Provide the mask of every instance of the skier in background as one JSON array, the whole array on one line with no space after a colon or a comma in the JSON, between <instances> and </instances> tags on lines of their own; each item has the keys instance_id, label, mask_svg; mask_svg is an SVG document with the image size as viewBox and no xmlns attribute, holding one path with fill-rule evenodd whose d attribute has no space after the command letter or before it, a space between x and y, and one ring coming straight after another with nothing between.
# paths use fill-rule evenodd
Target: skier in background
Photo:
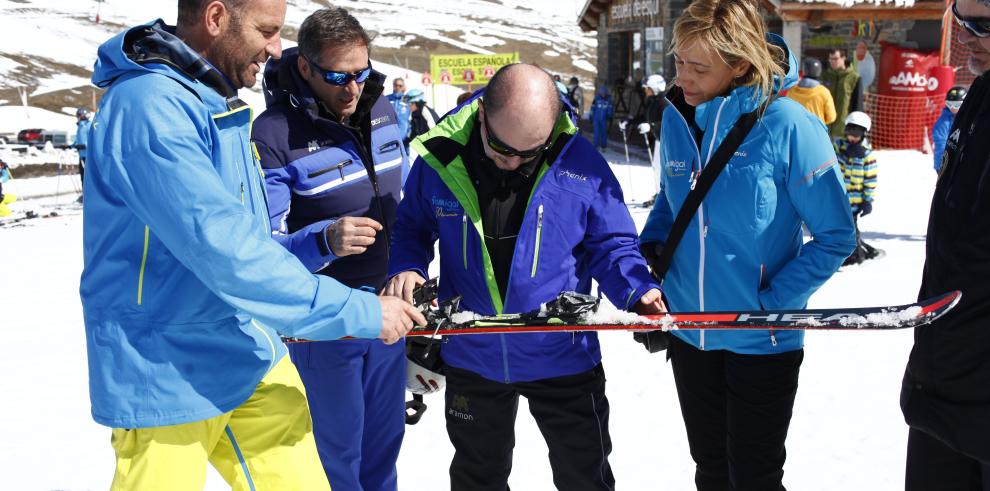
<instances>
[{"instance_id":1,"label":"skier in background","mask_svg":"<svg viewBox=\"0 0 990 491\"><path fill-rule=\"evenodd\" d=\"M820 61L814 58L806 57L802 63L804 75L797 85L789 90L787 96L796 101L817 117L826 125L830 125L836 118L835 106L830 91L819 82L822 71L822 65Z\"/></svg>"},{"instance_id":2,"label":"skier in background","mask_svg":"<svg viewBox=\"0 0 990 491\"><path fill-rule=\"evenodd\" d=\"M399 131L402 139L405 140L408 134L410 121L410 108L408 103L405 99L406 89L404 78L395 78L393 81L393 89L392 93L387 95L387 99L393 108L397 119Z\"/></svg>"},{"instance_id":3,"label":"skier in background","mask_svg":"<svg viewBox=\"0 0 990 491\"><path fill-rule=\"evenodd\" d=\"M275 96L253 125L252 136L265 174L269 215L274 238L298 258L310 271L333 278L347 286L380 292L385 284L390 234L408 165L393 107L383 95L385 75L372 69L369 55L371 39L358 20L342 8L318 9L303 21L298 32L298 47L285 50L281 59L270 59L265 70L266 86ZM396 491L397 485L396 463L404 433L405 381L405 349L401 343L389 345L373 339L288 344L289 352L306 388L317 448L331 488L370 491ZM401 89L399 78L393 86Z\"/></svg>"},{"instance_id":4,"label":"skier in background","mask_svg":"<svg viewBox=\"0 0 990 491\"><path fill-rule=\"evenodd\" d=\"M856 111L862 111L863 105L863 93L864 89L859 73L854 66L847 66L847 61L845 50L841 48L831 48L828 53L830 67L822 76L821 81L831 93L834 104L836 115L835 121L829 126L831 135L837 138L843 136L845 119L849 113Z\"/></svg>"},{"instance_id":5,"label":"skier in background","mask_svg":"<svg viewBox=\"0 0 990 491\"><path fill-rule=\"evenodd\" d=\"M106 89L90 133L83 224L83 269L80 285L88 355L92 418L113 429L111 443L117 460L111 490L203 489L209 462L232 488L240 490L330 490L317 453L305 389L279 335L324 341L349 336L398 342L414 323L426 324L421 314L409 303L348 288L331 278L314 275L272 237L262 175L249 139L251 108L237 97L237 90L255 85L258 68L270 57L279 58L286 3L282 0L246 0L235 10L223 2L179 2L176 27L157 21L125 30L100 46L92 82Z\"/></svg>"},{"instance_id":6,"label":"skier in background","mask_svg":"<svg viewBox=\"0 0 990 491\"><path fill-rule=\"evenodd\" d=\"M0 217L10 216L11 212L7 205L16 201L16 196L8 193L6 195L3 191L3 183L8 182L11 178L11 174L9 169L7 163L0 159Z\"/></svg>"},{"instance_id":7,"label":"skier in background","mask_svg":"<svg viewBox=\"0 0 990 491\"><path fill-rule=\"evenodd\" d=\"M759 118L727 164L684 233L662 284L671 311L804 309L810 296L832 276L855 245L855 234L839 169L827 134L821 122L792 99L772 96L797 82L797 62L777 35L767 35L765 22L755 2L725 2L721 0L694 0L674 24L672 44L677 77L663 121L660 161L664 163L661 191L641 235L642 250L652 264L656 264L675 220L701 169L742 115L756 111ZM792 331L699 331L673 330L669 354L691 453L696 465L695 483L700 491L733 490L783 491L785 441L792 414L803 356L804 333ZM801 225L810 229L812 240L804 243Z\"/></svg>"},{"instance_id":8,"label":"skier in background","mask_svg":"<svg viewBox=\"0 0 990 491\"><path fill-rule=\"evenodd\" d=\"M579 116L579 120L584 115L584 104L583 89L580 87L579 78L572 76L567 85L567 94L566 94L568 101L575 110Z\"/></svg>"},{"instance_id":9,"label":"skier in background","mask_svg":"<svg viewBox=\"0 0 990 491\"><path fill-rule=\"evenodd\" d=\"M591 117L593 128L593 143L595 147L603 151L607 148L608 140L608 133L614 113L614 109L610 95L607 86L603 84L598 90L591 108Z\"/></svg>"},{"instance_id":10,"label":"skier in background","mask_svg":"<svg viewBox=\"0 0 990 491\"><path fill-rule=\"evenodd\" d=\"M659 137L664 108L668 105L665 97L666 81L662 75L655 74L650 76L643 82L642 87L645 98L636 115L629 118L619 123L619 129L624 132L630 127L634 127L640 135L645 135L650 152L654 152Z\"/></svg>"},{"instance_id":11,"label":"skier in background","mask_svg":"<svg viewBox=\"0 0 990 491\"><path fill-rule=\"evenodd\" d=\"M901 385L900 404L908 428L905 491L981 491L990 489L990 314L990 158L990 27L990 7L985 0L955 0L950 7L955 20L961 24L958 40L969 52L968 67L976 77L956 116L945 146L943 164L932 199L926 238L926 255L918 298L926 298L955 290L964 292L958 305L946 315L914 330L914 343Z\"/></svg>"},{"instance_id":12,"label":"skier in background","mask_svg":"<svg viewBox=\"0 0 990 491\"><path fill-rule=\"evenodd\" d=\"M76 113L77 119L77 129L73 146L77 150L79 158L79 167L80 179L84 188L84 176L87 152L87 143L91 125L91 112L88 108L82 107L77 109ZM82 202L84 196L80 195L78 202Z\"/></svg>"},{"instance_id":13,"label":"skier in background","mask_svg":"<svg viewBox=\"0 0 990 491\"><path fill-rule=\"evenodd\" d=\"M842 265L853 265L878 256L881 251L863 241L858 225L858 219L871 214L877 181L877 164L867 137L871 127L871 118L865 113L856 110L846 117L843 137L834 140L835 154L842 170L851 211L856 229L857 247Z\"/></svg>"},{"instance_id":14,"label":"skier in background","mask_svg":"<svg viewBox=\"0 0 990 491\"><path fill-rule=\"evenodd\" d=\"M480 96L445 117L436 127L410 144L419 157L413 166L398 211L389 270L393 276L385 293L411 299L411 290L424 282L438 240L441 301L460 295L462 308L482 314L519 313L535 310L564 291L589 292L593 277L615 306L644 313L661 311L660 293L637 250L635 228L618 183L606 163L586 139L578 135L550 76L537 66L516 63L499 69ZM614 490L614 478L607 458L612 448L608 430L609 409L599 343L595 332L491 335L452 336L441 344L440 355L446 365L446 428L455 452L450 468L451 491L505 491L511 466L516 411L520 395L527 398L530 409L547 442L555 486L561 490Z\"/></svg>"},{"instance_id":15,"label":"skier in background","mask_svg":"<svg viewBox=\"0 0 990 491\"><path fill-rule=\"evenodd\" d=\"M945 145L956 114L957 114L964 101L968 91L966 87L962 86L954 86L947 92L945 100L945 105L939 117L934 124L932 129L934 170L939 173L941 169Z\"/></svg>"},{"instance_id":16,"label":"skier in background","mask_svg":"<svg viewBox=\"0 0 990 491\"><path fill-rule=\"evenodd\" d=\"M425 99L423 91L419 89L413 89L407 94L406 99L411 109L409 132L406 141L407 147L411 140L427 132L434 127L440 118L434 110L427 105Z\"/></svg>"}]
</instances>

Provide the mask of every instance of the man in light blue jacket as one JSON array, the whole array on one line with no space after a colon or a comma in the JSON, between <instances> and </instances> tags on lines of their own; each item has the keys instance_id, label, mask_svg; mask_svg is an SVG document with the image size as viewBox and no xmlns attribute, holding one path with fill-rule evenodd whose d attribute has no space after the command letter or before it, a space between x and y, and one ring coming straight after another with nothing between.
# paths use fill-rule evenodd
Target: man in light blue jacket
<instances>
[{"instance_id":1,"label":"man in light blue jacket","mask_svg":"<svg viewBox=\"0 0 990 491\"><path fill-rule=\"evenodd\" d=\"M397 342L421 316L410 304L347 288L331 278L314 276L289 252L271 238L262 173L249 140L251 109L237 97L237 88L252 86L265 59L281 56L280 33L286 9L284 0L180 1L177 27L166 26L160 20L122 32L100 47L92 82L108 89L91 129L84 213L84 267L80 288L86 328L92 413L96 422L112 427L117 466L112 489L202 489L207 461L236 489L329 489L315 449L304 389L278 335L321 340L352 336Z\"/></svg>"}]
</instances>

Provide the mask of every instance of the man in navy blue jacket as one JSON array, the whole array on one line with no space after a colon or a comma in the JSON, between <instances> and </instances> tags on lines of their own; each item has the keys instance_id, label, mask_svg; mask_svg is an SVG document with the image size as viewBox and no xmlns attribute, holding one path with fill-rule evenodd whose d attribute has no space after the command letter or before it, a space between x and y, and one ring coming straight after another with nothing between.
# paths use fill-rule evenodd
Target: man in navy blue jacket
<instances>
[{"instance_id":1,"label":"man in navy blue jacket","mask_svg":"<svg viewBox=\"0 0 990 491\"><path fill-rule=\"evenodd\" d=\"M487 315L533 311L563 291L589 291L592 277L618 308L654 313L663 309L658 288L639 253L636 231L618 183L604 159L577 131L550 76L538 67L516 63L498 71L480 97L466 103L410 144L420 156L410 173L394 229L389 283L386 293L411 299L412 288L423 282L437 240L440 254L440 300L461 294L464 308ZM445 409L448 435L456 450L450 470L452 491L505 491L511 466L514 420L520 395L528 399L530 410L546 439L556 487L562 490L612 490L615 482L607 457L612 448L608 430L609 410L599 344L594 332L453 336L440 347L446 375Z\"/></svg>"},{"instance_id":2,"label":"man in navy blue jacket","mask_svg":"<svg viewBox=\"0 0 990 491\"><path fill-rule=\"evenodd\" d=\"M408 162L394 110L382 93L385 76L372 69L369 55L370 39L357 20L341 7L315 11L300 27L298 49L285 50L282 59L268 61L265 76L267 110L255 121L252 138L264 168L273 236L314 272L332 277L350 287L379 291L384 284L389 250L389 235ZM320 456L333 489L375 491L396 489L396 462L404 430L405 357L402 344L388 346L377 340L344 340L290 345L290 353L306 387Z\"/></svg>"}]
</instances>

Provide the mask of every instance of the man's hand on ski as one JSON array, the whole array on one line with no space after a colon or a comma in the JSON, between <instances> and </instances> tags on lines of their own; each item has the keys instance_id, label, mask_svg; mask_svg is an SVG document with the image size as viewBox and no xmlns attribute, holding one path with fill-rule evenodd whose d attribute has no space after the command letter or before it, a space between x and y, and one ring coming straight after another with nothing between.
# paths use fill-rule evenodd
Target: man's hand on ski
<instances>
[{"instance_id":1,"label":"man's hand on ski","mask_svg":"<svg viewBox=\"0 0 990 491\"><path fill-rule=\"evenodd\" d=\"M414 301L413 296L413 290L426 282L425 278L415 271L405 271L394 276L388 283L383 291L383 295L398 297L411 304Z\"/></svg>"},{"instance_id":2,"label":"man's hand on ski","mask_svg":"<svg viewBox=\"0 0 990 491\"><path fill-rule=\"evenodd\" d=\"M667 312L667 309L662 300L662 294L660 290L655 288L646 292L633 307L633 310L637 313L642 315L649 314L657 314Z\"/></svg>"},{"instance_id":3,"label":"man's hand on ski","mask_svg":"<svg viewBox=\"0 0 990 491\"><path fill-rule=\"evenodd\" d=\"M627 129L629 122L630 121L624 120L619 122L618 126L621 132L625 132Z\"/></svg>"},{"instance_id":4,"label":"man's hand on ski","mask_svg":"<svg viewBox=\"0 0 990 491\"><path fill-rule=\"evenodd\" d=\"M360 254L366 251L375 241L376 234L382 230L382 225L375 220L365 217L344 217L335 221L325 229L327 242L335 256L340 257L355 254Z\"/></svg>"},{"instance_id":5,"label":"man's hand on ski","mask_svg":"<svg viewBox=\"0 0 990 491\"><path fill-rule=\"evenodd\" d=\"M644 135L648 134L651 130L651 126L649 123L643 122L645 123L640 123L637 127L637 129L639 133Z\"/></svg>"},{"instance_id":6,"label":"man's hand on ski","mask_svg":"<svg viewBox=\"0 0 990 491\"><path fill-rule=\"evenodd\" d=\"M412 304L394 296L379 296L382 310L382 328L378 338L383 340L385 344L393 344L399 341L411 330L414 325L425 326L427 322L424 316Z\"/></svg>"}]
</instances>

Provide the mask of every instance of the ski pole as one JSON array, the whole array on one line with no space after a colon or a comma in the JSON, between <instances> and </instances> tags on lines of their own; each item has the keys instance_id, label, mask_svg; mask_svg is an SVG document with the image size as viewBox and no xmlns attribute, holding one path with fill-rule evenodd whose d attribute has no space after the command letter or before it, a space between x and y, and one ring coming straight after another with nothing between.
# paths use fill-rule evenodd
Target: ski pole
<instances>
[{"instance_id":1,"label":"ski pole","mask_svg":"<svg viewBox=\"0 0 990 491\"><path fill-rule=\"evenodd\" d=\"M631 170L631 164L629 156L629 152L626 133L625 128L620 132L622 133L625 153L625 158L627 166L627 175L629 186L629 192L631 196L633 189L633 182ZM633 199L629 200L634 203L636 201Z\"/></svg>"}]
</instances>

